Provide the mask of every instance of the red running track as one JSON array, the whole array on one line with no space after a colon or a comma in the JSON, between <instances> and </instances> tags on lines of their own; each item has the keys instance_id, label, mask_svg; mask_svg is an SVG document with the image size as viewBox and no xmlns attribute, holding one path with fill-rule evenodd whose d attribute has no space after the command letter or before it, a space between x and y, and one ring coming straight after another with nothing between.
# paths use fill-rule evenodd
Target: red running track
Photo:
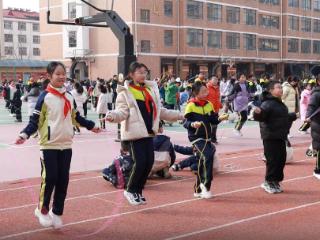
<instances>
[{"instance_id":1,"label":"red running track","mask_svg":"<svg viewBox=\"0 0 320 240\"><path fill-rule=\"evenodd\" d=\"M60 230L47 229L41 228L33 214L37 201L40 179L23 180L14 182L0 184L0 240L5 239L99 239L223 239L257 239L261 240L274 239L319 239L320 226L318 214L320 210L320 182L313 177L314 159L304 157L307 144L295 146L295 162L286 166L283 186L285 193L270 196L259 187L264 177L265 167L263 162L259 161L261 150L257 150L220 155L221 172L214 177L213 188L214 198L209 200L201 200L193 198L193 190L194 176L188 171L174 173L174 178L170 180L163 180L155 179L149 180L145 192L149 204L142 206L134 207L129 205L123 198L122 191L114 188L103 180L99 172L89 172L72 174L64 218L65 226Z\"/></svg>"}]
</instances>

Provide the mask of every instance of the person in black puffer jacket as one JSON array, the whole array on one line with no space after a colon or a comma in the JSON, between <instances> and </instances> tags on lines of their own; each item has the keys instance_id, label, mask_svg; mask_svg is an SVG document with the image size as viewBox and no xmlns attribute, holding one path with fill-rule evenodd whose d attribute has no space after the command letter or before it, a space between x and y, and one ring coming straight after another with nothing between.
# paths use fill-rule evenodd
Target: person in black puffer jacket
<instances>
[{"instance_id":1,"label":"person in black puffer jacket","mask_svg":"<svg viewBox=\"0 0 320 240\"><path fill-rule=\"evenodd\" d=\"M317 152L317 160L315 169L313 175L318 179L320 179L320 111L319 113L315 113L320 107L320 86L317 86L312 92L311 98L307 109L306 117L306 121L311 122L311 127L312 145L313 149ZM311 118L311 115L315 115L313 116Z\"/></svg>"},{"instance_id":2,"label":"person in black puffer jacket","mask_svg":"<svg viewBox=\"0 0 320 240\"><path fill-rule=\"evenodd\" d=\"M283 180L284 176L283 172L286 160L286 143L287 137L291 123L297 119L297 113L288 113L288 109L284 104L281 99L283 93L281 84L276 81L270 81L267 86L267 91L263 92L261 99L262 101L260 108L256 107L254 110L254 119L260 122L260 127L261 137L263 141L264 149L264 154L266 158L266 172L265 181L261 186L267 193L278 193L282 192L279 182Z\"/></svg>"}]
</instances>

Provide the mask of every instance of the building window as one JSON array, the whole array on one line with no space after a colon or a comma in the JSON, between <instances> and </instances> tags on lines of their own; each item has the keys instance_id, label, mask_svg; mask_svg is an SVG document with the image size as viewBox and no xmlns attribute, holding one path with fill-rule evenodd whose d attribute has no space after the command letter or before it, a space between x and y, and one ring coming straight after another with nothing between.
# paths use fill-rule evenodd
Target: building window
<instances>
[{"instance_id":1,"label":"building window","mask_svg":"<svg viewBox=\"0 0 320 240\"><path fill-rule=\"evenodd\" d=\"M21 43L26 43L27 41L27 36L25 35L18 35L18 42Z\"/></svg>"},{"instance_id":2,"label":"building window","mask_svg":"<svg viewBox=\"0 0 320 240\"><path fill-rule=\"evenodd\" d=\"M35 23L33 23L33 31L35 32L39 32L39 24Z\"/></svg>"},{"instance_id":3,"label":"building window","mask_svg":"<svg viewBox=\"0 0 320 240\"><path fill-rule=\"evenodd\" d=\"M260 4L261 3L273 5L279 5L279 1L281 0L259 0Z\"/></svg>"},{"instance_id":4,"label":"building window","mask_svg":"<svg viewBox=\"0 0 320 240\"><path fill-rule=\"evenodd\" d=\"M256 25L256 10L248 9L244 9L244 21L246 25Z\"/></svg>"},{"instance_id":5,"label":"building window","mask_svg":"<svg viewBox=\"0 0 320 240\"><path fill-rule=\"evenodd\" d=\"M220 31L213 31L209 30L208 33L208 47L211 48L215 48L220 49L222 46L222 32Z\"/></svg>"},{"instance_id":6,"label":"building window","mask_svg":"<svg viewBox=\"0 0 320 240\"><path fill-rule=\"evenodd\" d=\"M240 33L226 33L226 45L228 49L239 49L240 47Z\"/></svg>"},{"instance_id":7,"label":"building window","mask_svg":"<svg viewBox=\"0 0 320 240\"><path fill-rule=\"evenodd\" d=\"M279 17L277 16L264 15L260 15L260 21L259 25L264 27L267 28L274 28L279 29Z\"/></svg>"},{"instance_id":8,"label":"building window","mask_svg":"<svg viewBox=\"0 0 320 240\"><path fill-rule=\"evenodd\" d=\"M68 35L69 45L70 48L75 47L77 47L77 32L75 31L69 31Z\"/></svg>"},{"instance_id":9,"label":"building window","mask_svg":"<svg viewBox=\"0 0 320 240\"><path fill-rule=\"evenodd\" d=\"M222 20L222 6L217 4L209 3L207 5L207 16L208 20L215 22L221 22Z\"/></svg>"},{"instance_id":10,"label":"building window","mask_svg":"<svg viewBox=\"0 0 320 240\"><path fill-rule=\"evenodd\" d=\"M5 47L4 51L5 49L5 55L13 55L13 47Z\"/></svg>"},{"instance_id":11,"label":"building window","mask_svg":"<svg viewBox=\"0 0 320 240\"><path fill-rule=\"evenodd\" d=\"M320 41L316 40L314 40L313 43L313 53L316 54L320 54Z\"/></svg>"},{"instance_id":12,"label":"building window","mask_svg":"<svg viewBox=\"0 0 320 240\"><path fill-rule=\"evenodd\" d=\"M259 39L259 50L262 51L267 51L278 52L279 50L279 40L271 39Z\"/></svg>"},{"instance_id":13,"label":"building window","mask_svg":"<svg viewBox=\"0 0 320 240\"><path fill-rule=\"evenodd\" d=\"M36 56L40 56L40 49L38 48L33 48L33 55Z\"/></svg>"},{"instance_id":14,"label":"building window","mask_svg":"<svg viewBox=\"0 0 320 240\"><path fill-rule=\"evenodd\" d=\"M319 33L320 31L320 20L316 19L314 19L313 22L313 31Z\"/></svg>"},{"instance_id":15,"label":"building window","mask_svg":"<svg viewBox=\"0 0 320 240\"><path fill-rule=\"evenodd\" d=\"M291 7L295 8L299 8L299 0L289 0L288 2L288 6Z\"/></svg>"},{"instance_id":16,"label":"building window","mask_svg":"<svg viewBox=\"0 0 320 240\"><path fill-rule=\"evenodd\" d=\"M256 50L256 35L252 34L245 34L243 35L244 43L244 48L247 50Z\"/></svg>"},{"instance_id":17,"label":"building window","mask_svg":"<svg viewBox=\"0 0 320 240\"><path fill-rule=\"evenodd\" d=\"M301 40L301 53L311 53L311 40Z\"/></svg>"},{"instance_id":18,"label":"building window","mask_svg":"<svg viewBox=\"0 0 320 240\"><path fill-rule=\"evenodd\" d=\"M203 30L199 29L188 29L187 32L187 44L192 47L203 47Z\"/></svg>"},{"instance_id":19,"label":"building window","mask_svg":"<svg viewBox=\"0 0 320 240\"><path fill-rule=\"evenodd\" d=\"M196 1L192 0L188 0L187 5L187 15L189 18L198 19L202 19L203 17L203 3L201 2Z\"/></svg>"},{"instance_id":20,"label":"building window","mask_svg":"<svg viewBox=\"0 0 320 240\"><path fill-rule=\"evenodd\" d=\"M299 52L299 40L297 39L288 39L288 52L294 53Z\"/></svg>"},{"instance_id":21,"label":"building window","mask_svg":"<svg viewBox=\"0 0 320 240\"><path fill-rule=\"evenodd\" d=\"M22 31L26 31L26 23L24 22L18 22L18 30Z\"/></svg>"},{"instance_id":22,"label":"building window","mask_svg":"<svg viewBox=\"0 0 320 240\"><path fill-rule=\"evenodd\" d=\"M13 42L13 35L11 34L4 34L4 41L7 42Z\"/></svg>"},{"instance_id":23,"label":"building window","mask_svg":"<svg viewBox=\"0 0 320 240\"><path fill-rule=\"evenodd\" d=\"M140 21L145 23L149 23L150 21L150 10L146 9L141 9L140 12Z\"/></svg>"},{"instance_id":24,"label":"building window","mask_svg":"<svg viewBox=\"0 0 320 240\"><path fill-rule=\"evenodd\" d=\"M76 2L69 2L68 5L68 19L72 19L76 18Z\"/></svg>"},{"instance_id":25,"label":"building window","mask_svg":"<svg viewBox=\"0 0 320 240\"><path fill-rule=\"evenodd\" d=\"M301 31L307 32L311 32L311 20L310 18L302 17L301 20Z\"/></svg>"},{"instance_id":26,"label":"building window","mask_svg":"<svg viewBox=\"0 0 320 240\"><path fill-rule=\"evenodd\" d=\"M236 24L240 23L240 8L236 7L227 7L226 11L227 13L227 22L230 23Z\"/></svg>"},{"instance_id":27,"label":"building window","mask_svg":"<svg viewBox=\"0 0 320 240\"><path fill-rule=\"evenodd\" d=\"M4 21L4 29L12 30L12 21Z\"/></svg>"},{"instance_id":28,"label":"building window","mask_svg":"<svg viewBox=\"0 0 320 240\"><path fill-rule=\"evenodd\" d=\"M150 40L141 40L141 52L148 53L152 52L151 51L151 44Z\"/></svg>"},{"instance_id":29,"label":"building window","mask_svg":"<svg viewBox=\"0 0 320 240\"><path fill-rule=\"evenodd\" d=\"M40 44L40 36L36 35L34 35L33 38L33 43L36 44Z\"/></svg>"},{"instance_id":30,"label":"building window","mask_svg":"<svg viewBox=\"0 0 320 240\"><path fill-rule=\"evenodd\" d=\"M313 9L316 11L320 11L320 0L314 0L314 4Z\"/></svg>"},{"instance_id":31,"label":"building window","mask_svg":"<svg viewBox=\"0 0 320 240\"><path fill-rule=\"evenodd\" d=\"M311 0L301 0L301 8L304 10L311 10Z\"/></svg>"},{"instance_id":32,"label":"building window","mask_svg":"<svg viewBox=\"0 0 320 240\"><path fill-rule=\"evenodd\" d=\"M165 30L164 33L164 42L165 46L172 46L173 44L173 30Z\"/></svg>"},{"instance_id":33,"label":"building window","mask_svg":"<svg viewBox=\"0 0 320 240\"><path fill-rule=\"evenodd\" d=\"M26 56L27 54L27 48L25 47L19 47L19 56Z\"/></svg>"},{"instance_id":34,"label":"building window","mask_svg":"<svg viewBox=\"0 0 320 240\"><path fill-rule=\"evenodd\" d=\"M173 5L172 1L164 1L164 15L170 17L174 16L173 15Z\"/></svg>"},{"instance_id":35,"label":"building window","mask_svg":"<svg viewBox=\"0 0 320 240\"><path fill-rule=\"evenodd\" d=\"M299 17L293 16L288 16L289 28L289 30L295 31L299 31Z\"/></svg>"}]
</instances>

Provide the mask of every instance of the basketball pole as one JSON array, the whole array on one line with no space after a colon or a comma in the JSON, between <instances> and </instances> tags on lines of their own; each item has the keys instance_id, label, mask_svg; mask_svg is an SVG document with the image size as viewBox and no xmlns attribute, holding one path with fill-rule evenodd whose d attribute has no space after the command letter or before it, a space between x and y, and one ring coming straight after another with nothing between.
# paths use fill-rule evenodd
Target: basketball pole
<instances>
[{"instance_id":1,"label":"basketball pole","mask_svg":"<svg viewBox=\"0 0 320 240\"><path fill-rule=\"evenodd\" d=\"M132 62L136 61L136 57L134 53L134 44L133 35L131 34L129 26L126 23L113 9L114 5L114 0L112 2L111 10L103 9L98 8L87 0L79 0L83 3L94 9L100 13L90 16L75 18L74 22L66 21L58 21L50 19L50 13L49 0L48 0L47 23L49 24L64 25L85 26L89 27L110 28L110 29L118 40L119 42L118 70L118 74L121 73L125 75L127 74L129 66ZM75 61L70 68L70 72L74 72L74 70L78 62ZM115 141L120 141L120 125L118 125L118 137ZM108 1L105 2L108 3Z\"/></svg>"}]
</instances>

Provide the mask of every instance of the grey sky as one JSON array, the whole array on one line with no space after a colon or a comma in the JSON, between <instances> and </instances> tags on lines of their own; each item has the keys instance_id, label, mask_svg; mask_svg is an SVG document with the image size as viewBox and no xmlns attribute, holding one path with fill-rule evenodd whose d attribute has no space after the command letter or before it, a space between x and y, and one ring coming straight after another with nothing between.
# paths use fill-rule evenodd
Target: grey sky
<instances>
[{"instance_id":1,"label":"grey sky","mask_svg":"<svg viewBox=\"0 0 320 240\"><path fill-rule=\"evenodd\" d=\"M39 11L39 0L3 0L3 8L13 7L14 8L25 8L36 11Z\"/></svg>"}]
</instances>

